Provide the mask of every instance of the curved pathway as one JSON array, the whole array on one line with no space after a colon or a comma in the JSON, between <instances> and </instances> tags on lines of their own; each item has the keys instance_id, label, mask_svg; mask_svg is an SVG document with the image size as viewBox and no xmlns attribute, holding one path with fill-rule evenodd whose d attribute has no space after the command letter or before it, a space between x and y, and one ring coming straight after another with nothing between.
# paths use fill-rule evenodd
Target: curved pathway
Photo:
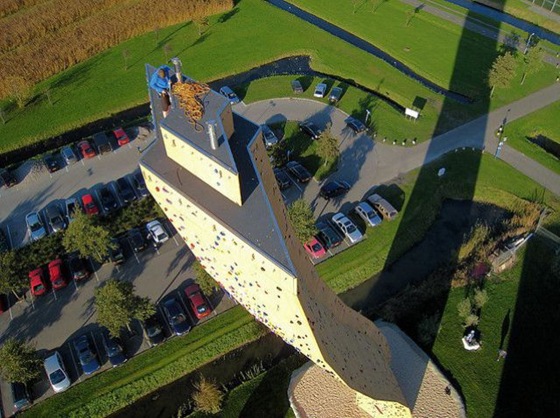
<instances>
[{"instance_id":1,"label":"curved pathway","mask_svg":"<svg viewBox=\"0 0 560 418\"><path fill-rule=\"evenodd\" d=\"M375 141L363 133L356 137L343 121L348 116L340 109L307 99L277 99L261 101L247 105L242 103L234 107L235 111L258 123L272 123L290 120L300 121L309 119L323 126L327 123L332 123L331 131L340 138L341 159L338 171L330 177L348 180L353 186L347 196L347 202L361 200L371 187L377 184L388 182L449 152L462 147L473 147L494 154L498 145L494 132L505 119L510 122L544 107L560 99L560 85L558 83L515 102L423 143L412 147L387 144ZM560 176L510 147L504 146L499 157L541 185L560 197ZM314 200L320 185L312 181L302 192L315 207L316 215L320 215L326 211L345 210L345 206L333 201L322 207L317 207L318 201Z\"/></svg>"}]
</instances>

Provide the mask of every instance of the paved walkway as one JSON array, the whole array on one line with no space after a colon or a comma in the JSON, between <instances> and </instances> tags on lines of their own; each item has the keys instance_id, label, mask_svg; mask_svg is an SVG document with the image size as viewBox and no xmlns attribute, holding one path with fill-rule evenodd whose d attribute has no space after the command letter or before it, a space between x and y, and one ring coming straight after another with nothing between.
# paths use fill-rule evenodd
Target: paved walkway
<instances>
[{"instance_id":1,"label":"paved walkway","mask_svg":"<svg viewBox=\"0 0 560 418\"><path fill-rule=\"evenodd\" d=\"M396 146L375 141L363 134L356 137L345 125L344 120L347 115L339 109L309 99L276 99L257 102L249 105L242 104L235 106L235 111L258 123L272 123L290 120L300 121L309 119L323 126L327 123L332 123L331 131L341 139L341 159L338 171L330 177L348 180L353 186L347 197L348 201L359 200L376 184L389 182L403 174L434 160L446 153L464 147L473 147L494 154L498 145L495 131L503 121L510 122L544 107L560 99L560 84L557 83L448 132L416 146L410 147ZM560 197L560 176L508 146L506 142L499 157ZM313 202L313 193L317 192L320 185L311 183L302 193ZM315 207L316 216L325 212L326 207L319 208ZM337 210L345 210L333 202L328 202Z\"/></svg>"}]
</instances>

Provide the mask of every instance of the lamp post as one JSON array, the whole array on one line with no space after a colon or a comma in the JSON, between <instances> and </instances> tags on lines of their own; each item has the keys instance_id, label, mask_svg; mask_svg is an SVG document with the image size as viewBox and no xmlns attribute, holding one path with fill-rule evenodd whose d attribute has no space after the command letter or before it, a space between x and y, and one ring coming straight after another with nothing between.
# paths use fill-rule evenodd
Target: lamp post
<instances>
[{"instance_id":1,"label":"lamp post","mask_svg":"<svg viewBox=\"0 0 560 418\"><path fill-rule=\"evenodd\" d=\"M523 54L525 55L527 53L530 46L530 43L532 38L535 34L536 33L532 32L529 37L526 43L526 45Z\"/></svg>"},{"instance_id":2,"label":"lamp post","mask_svg":"<svg viewBox=\"0 0 560 418\"><path fill-rule=\"evenodd\" d=\"M366 115L364 124L367 125L367 122L369 117L371 113L367 108L366 110Z\"/></svg>"}]
</instances>

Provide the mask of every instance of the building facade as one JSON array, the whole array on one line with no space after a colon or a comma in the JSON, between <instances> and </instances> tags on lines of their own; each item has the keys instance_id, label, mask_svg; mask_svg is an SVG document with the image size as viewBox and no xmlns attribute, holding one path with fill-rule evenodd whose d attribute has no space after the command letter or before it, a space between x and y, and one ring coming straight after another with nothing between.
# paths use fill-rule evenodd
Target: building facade
<instances>
[{"instance_id":1,"label":"building facade","mask_svg":"<svg viewBox=\"0 0 560 418\"><path fill-rule=\"evenodd\" d=\"M344 304L318 276L303 247L295 235L287 215L287 211L268 158L260 126L233 112L228 99L212 90L199 99L204 108L202 117L196 121L178 105L179 99L173 96L173 107L167 117L163 119L157 94L151 89L150 97L157 139L143 155L140 166L148 188L182 238L208 273L258 320L318 365L356 391L357 403L372 416L393 417L410 417L410 409L391 367L391 353L383 335L374 324ZM147 65L148 79L156 69ZM195 83L187 78L184 83Z\"/></svg>"}]
</instances>

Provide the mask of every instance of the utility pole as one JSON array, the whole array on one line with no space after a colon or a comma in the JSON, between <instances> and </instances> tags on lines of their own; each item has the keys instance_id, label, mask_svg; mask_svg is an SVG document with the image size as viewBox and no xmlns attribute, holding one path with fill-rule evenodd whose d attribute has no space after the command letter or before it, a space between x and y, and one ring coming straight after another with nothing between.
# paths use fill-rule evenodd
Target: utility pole
<instances>
[{"instance_id":1,"label":"utility pole","mask_svg":"<svg viewBox=\"0 0 560 418\"><path fill-rule=\"evenodd\" d=\"M367 122L369 117L371 113L367 108L366 110L366 115L364 124L367 125Z\"/></svg>"}]
</instances>

